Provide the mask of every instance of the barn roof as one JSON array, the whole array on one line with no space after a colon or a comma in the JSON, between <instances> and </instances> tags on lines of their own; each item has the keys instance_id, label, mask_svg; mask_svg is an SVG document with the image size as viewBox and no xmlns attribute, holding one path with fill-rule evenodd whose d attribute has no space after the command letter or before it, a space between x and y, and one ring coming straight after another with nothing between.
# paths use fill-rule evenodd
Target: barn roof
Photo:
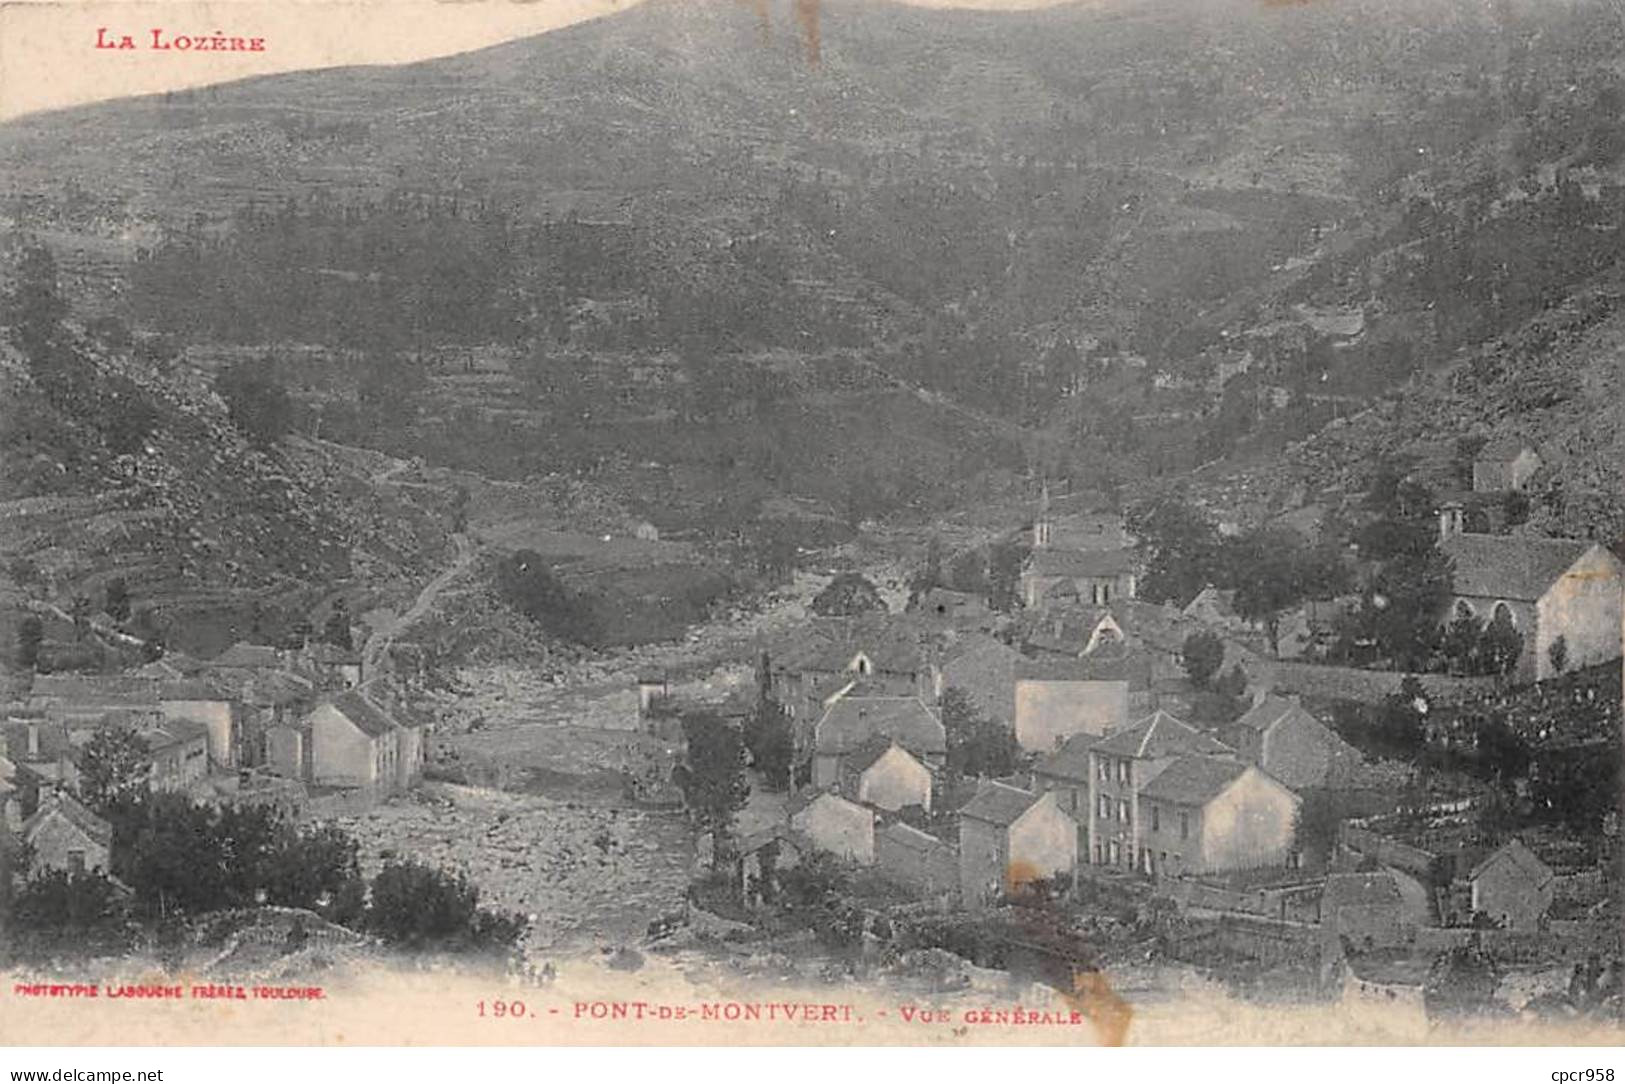
<instances>
[{"instance_id":1,"label":"barn roof","mask_svg":"<svg viewBox=\"0 0 1625 1084\"><path fill-rule=\"evenodd\" d=\"M881 830L879 834L902 846L914 851L925 852L950 846L946 842L902 821L896 821Z\"/></svg>"},{"instance_id":2,"label":"barn roof","mask_svg":"<svg viewBox=\"0 0 1625 1084\"><path fill-rule=\"evenodd\" d=\"M1083 733L1074 735L1065 740L1056 750L1037 761L1033 767L1034 774L1074 781L1087 781L1090 763L1089 752L1098 739L1096 735Z\"/></svg>"}]
</instances>

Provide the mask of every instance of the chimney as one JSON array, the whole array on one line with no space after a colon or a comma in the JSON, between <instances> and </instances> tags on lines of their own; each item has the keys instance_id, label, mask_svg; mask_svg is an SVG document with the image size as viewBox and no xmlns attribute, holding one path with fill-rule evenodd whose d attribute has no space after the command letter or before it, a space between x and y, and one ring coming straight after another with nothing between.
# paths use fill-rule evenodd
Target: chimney
<instances>
[{"instance_id":1,"label":"chimney","mask_svg":"<svg viewBox=\"0 0 1625 1084\"><path fill-rule=\"evenodd\" d=\"M1439 538L1441 542L1455 535L1463 533L1464 513L1463 505L1459 502L1452 501L1442 506L1439 512Z\"/></svg>"}]
</instances>

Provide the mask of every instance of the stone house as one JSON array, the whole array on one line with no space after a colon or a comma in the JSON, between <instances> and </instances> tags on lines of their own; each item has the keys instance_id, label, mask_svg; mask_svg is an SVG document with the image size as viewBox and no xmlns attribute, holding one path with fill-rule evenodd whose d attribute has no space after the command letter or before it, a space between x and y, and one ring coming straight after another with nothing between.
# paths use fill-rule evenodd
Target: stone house
<instances>
[{"instance_id":1,"label":"stone house","mask_svg":"<svg viewBox=\"0 0 1625 1084\"><path fill-rule=\"evenodd\" d=\"M1146 873L1157 872L1156 849L1148 844L1147 810L1141 800L1142 790L1178 759L1190 755L1234 759L1233 751L1223 743L1163 711L1155 711L1129 727L1088 743L1083 750L1073 750L1088 758L1082 774L1087 791L1079 792L1075 783L1079 765L1068 762L1064 770L1074 781L1070 788L1085 813L1082 822L1086 829L1085 853L1093 864L1136 869ZM1042 763L1045 774L1061 770L1057 763Z\"/></svg>"},{"instance_id":2,"label":"stone house","mask_svg":"<svg viewBox=\"0 0 1625 1084\"><path fill-rule=\"evenodd\" d=\"M1140 789L1136 827L1140 832L1143 862L1149 872L1178 875L1290 865L1294 855L1294 825L1301 800L1290 790L1259 769L1229 757L1190 755L1177 758Z\"/></svg>"},{"instance_id":3,"label":"stone house","mask_svg":"<svg viewBox=\"0 0 1625 1084\"><path fill-rule=\"evenodd\" d=\"M925 643L917 621L888 617L820 620L801 631L800 643L770 658L771 693L797 724L798 736L811 727L833 702L860 684L870 693L898 697L915 697L928 704L935 703L943 691L942 677Z\"/></svg>"},{"instance_id":4,"label":"stone house","mask_svg":"<svg viewBox=\"0 0 1625 1084\"><path fill-rule=\"evenodd\" d=\"M942 667L944 687L962 690L983 716L1013 730L1014 718L1016 673L1024 658L1021 652L992 636L975 632L961 635L948 647Z\"/></svg>"},{"instance_id":5,"label":"stone house","mask_svg":"<svg viewBox=\"0 0 1625 1084\"><path fill-rule=\"evenodd\" d=\"M1538 454L1528 443L1517 438L1506 437L1490 441L1480 451L1472 463L1472 488L1475 493L1488 493L1524 490L1542 462Z\"/></svg>"},{"instance_id":6,"label":"stone house","mask_svg":"<svg viewBox=\"0 0 1625 1084\"><path fill-rule=\"evenodd\" d=\"M742 838L738 843L737 878L743 903L750 907L760 906L777 898L780 887L780 875L800 863L815 848L805 837L783 825L775 825Z\"/></svg>"},{"instance_id":7,"label":"stone house","mask_svg":"<svg viewBox=\"0 0 1625 1084\"><path fill-rule=\"evenodd\" d=\"M1540 927L1553 902L1555 887L1555 873L1521 841L1513 839L1477 864L1467 874L1472 912L1484 915L1501 927L1516 930L1534 930Z\"/></svg>"},{"instance_id":8,"label":"stone house","mask_svg":"<svg viewBox=\"0 0 1625 1084\"><path fill-rule=\"evenodd\" d=\"M940 620L973 619L979 620L988 616L991 612L986 598L980 595L937 586L925 591L910 603L909 612Z\"/></svg>"},{"instance_id":9,"label":"stone house","mask_svg":"<svg viewBox=\"0 0 1625 1084\"><path fill-rule=\"evenodd\" d=\"M876 866L888 879L927 895L935 895L956 891L958 887L958 856L951 844L901 821L895 821L876 834Z\"/></svg>"},{"instance_id":10,"label":"stone house","mask_svg":"<svg viewBox=\"0 0 1625 1084\"><path fill-rule=\"evenodd\" d=\"M387 794L411 788L421 778L424 759L424 744L421 726L399 720L360 690L350 690L317 707L308 717L301 731L309 735L311 780L319 785L373 789Z\"/></svg>"},{"instance_id":11,"label":"stone house","mask_svg":"<svg viewBox=\"0 0 1625 1084\"><path fill-rule=\"evenodd\" d=\"M32 850L33 858L30 873L48 869L71 873L106 872L110 869L113 827L65 791L54 789L42 795L38 809L23 823L21 837Z\"/></svg>"},{"instance_id":12,"label":"stone house","mask_svg":"<svg viewBox=\"0 0 1625 1084\"><path fill-rule=\"evenodd\" d=\"M1048 754L1069 738L1077 734L1102 735L1126 725L1139 712L1149 708L1152 698L1152 667L1149 658L1141 651L1122 645L1100 649L1081 659L1032 659L1017 667L1015 691L1015 736L1023 751Z\"/></svg>"},{"instance_id":13,"label":"stone house","mask_svg":"<svg viewBox=\"0 0 1625 1084\"><path fill-rule=\"evenodd\" d=\"M1522 681L1542 681L1557 675L1551 645L1561 637L1564 645L1564 665L1569 669L1610 662L1621 657L1622 600L1625 596L1625 565L1601 544L1582 540L1476 534L1461 530L1462 512L1459 505L1448 505L1440 514L1440 546L1454 564L1454 593L1441 621L1468 614L1487 624L1504 611L1523 639L1523 650L1513 674Z\"/></svg>"},{"instance_id":14,"label":"stone house","mask_svg":"<svg viewBox=\"0 0 1625 1084\"><path fill-rule=\"evenodd\" d=\"M298 667L312 676L321 687L329 689L347 689L359 687L364 681L362 655L359 651L323 641L312 640L299 652Z\"/></svg>"},{"instance_id":15,"label":"stone house","mask_svg":"<svg viewBox=\"0 0 1625 1084\"><path fill-rule=\"evenodd\" d=\"M930 768L889 737L877 735L840 764L840 792L859 802L891 813L911 805L930 812L935 776Z\"/></svg>"},{"instance_id":16,"label":"stone house","mask_svg":"<svg viewBox=\"0 0 1625 1084\"><path fill-rule=\"evenodd\" d=\"M204 724L185 719L177 719L140 731L139 735L146 744L150 761L149 785L153 791L185 791L208 776L209 767L209 732Z\"/></svg>"},{"instance_id":17,"label":"stone house","mask_svg":"<svg viewBox=\"0 0 1625 1084\"><path fill-rule=\"evenodd\" d=\"M1408 943L1414 934L1414 926L1409 917L1399 886L1392 873L1384 871L1328 873L1320 904L1320 925L1328 936L1344 940L1347 944L1364 950L1393 948Z\"/></svg>"},{"instance_id":18,"label":"stone house","mask_svg":"<svg viewBox=\"0 0 1625 1084\"><path fill-rule=\"evenodd\" d=\"M1363 759L1357 751L1308 712L1295 697L1260 696L1246 713L1223 730L1224 741L1246 762L1257 766L1292 790L1334 786L1350 778Z\"/></svg>"},{"instance_id":19,"label":"stone house","mask_svg":"<svg viewBox=\"0 0 1625 1084\"><path fill-rule=\"evenodd\" d=\"M959 881L962 905L975 910L1027 885L1077 871L1077 824L1060 809L1053 792L1042 795L990 780L979 787L974 797L959 811Z\"/></svg>"},{"instance_id":20,"label":"stone house","mask_svg":"<svg viewBox=\"0 0 1625 1084\"><path fill-rule=\"evenodd\" d=\"M946 733L940 720L917 696L840 696L832 702L813 729L812 785L821 789L840 785L843 762L860 752L878 737L898 745L927 767L940 767L946 759Z\"/></svg>"},{"instance_id":21,"label":"stone house","mask_svg":"<svg viewBox=\"0 0 1625 1084\"><path fill-rule=\"evenodd\" d=\"M46 719L65 724L72 730L96 729L107 716L117 713L137 727L160 724L164 717L160 702L158 682L150 679L120 675L43 674L34 676L27 707L40 710Z\"/></svg>"},{"instance_id":22,"label":"stone house","mask_svg":"<svg viewBox=\"0 0 1625 1084\"><path fill-rule=\"evenodd\" d=\"M1253 627L1235 611L1234 604L1235 591L1231 589L1221 589L1210 585L1203 588L1183 609L1183 615L1208 629L1223 633L1246 633Z\"/></svg>"},{"instance_id":23,"label":"stone house","mask_svg":"<svg viewBox=\"0 0 1625 1084\"><path fill-rule=\"evenodd\" d=\"M242 746L247 722L248 707L235 700L216 682L199 677L161 682L159 689L160 708L166 723L184 721L204 726L207 736L208 757L211 768L230 771L245 760Z\"/></svg>"},{"instance_id":24,"label":"stone house","mask_svg":"<svg viewBox=\"0 0 1625 1084\"><path fill-rule=\"evenodd\" d=\"M826 790L794 804L789 825L814 848L862 865L871 865L875 860L875 834L876 818L873 810Z\"/></svg>"}]
</instances>

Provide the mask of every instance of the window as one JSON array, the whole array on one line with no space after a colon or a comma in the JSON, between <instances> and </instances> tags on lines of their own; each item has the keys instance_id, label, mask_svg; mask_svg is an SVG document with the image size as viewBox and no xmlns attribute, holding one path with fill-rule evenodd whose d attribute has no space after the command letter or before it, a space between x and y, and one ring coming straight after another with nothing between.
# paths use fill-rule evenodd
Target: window
<instances>
[{"instance_id":1,"label":"window","mask_svg":"<svg viewBox=\"0 0 1625 1084\"><path fill-rule=\"evenodd\" d=\"M86 863L85 852L81 850L70 850L67 854L68 873L75 875L83 875L86 871Z\"/></svg>"},{"instance_id":2,"label":"window","mask_svg":"<svg viewBox=\"0 0 1625 1084\"><path fill-rule=\"evenodd\" d=\"M1094 846L1094 864L1103 864L1103 846L1097 842Z\"/></svg>"},{"instance_id":3,"label":"window","mask_svg":"<svg viewBox=\"0 0 1625 1084\"><path fill-rule=\"evenodd\" d=\"M1098 779L1102 781L1110 781L1110 765L1106 758L1102 757L1096 757Z\"/></svg>"},{"instance_id":4,"label":"window","mask_svg":"<svg viewBox=\"0 0 1625 1084\"><path fill-rule=\"evenodd\" d=\"M1130 820L1129 805L1128 800L1119 800L1118 805L1118 819L1126 824Z\"/></svg>"},{"instance_id":5,"label":"window","mask_svg":"<svg viewBox=\"0 0 1625 1084\"><path fill-rule=\"evenodd\" d=\"M1180 835L1183 841L1189 838L1189 814L1182 811L1179 815Z\"/></svg>"},{"instance_id":6,"label":"window","mask_svg":"<svg viewBox=\"0 0 1625 1084\"><path fill-rule=\"evenodd\" d=\"M1160 831L1160 807L1152 804L1151 811L1151 830L1154 832Z\"/></svg>"},{"instance_id":7,"label":"window","mask_svg":"<svg viewBox=\"0 0 1625 1084\"><path fill-rule=\"evenodd\" d=\"M1111 802L1109 798L1103 795L1099 800L1099 815L1101 819L1107 820L1111 819Z\"/></svg>"}]
</instances>

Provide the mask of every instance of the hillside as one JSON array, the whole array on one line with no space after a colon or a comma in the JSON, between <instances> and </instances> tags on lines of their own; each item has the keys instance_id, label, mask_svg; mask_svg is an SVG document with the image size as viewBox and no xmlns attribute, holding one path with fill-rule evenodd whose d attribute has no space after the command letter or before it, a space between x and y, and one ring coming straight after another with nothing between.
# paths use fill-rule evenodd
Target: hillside
<instances>
[{"instance_id":1,"label":"hillside","mask_svg":"<svg viewBox=\"0 0 1625 1084\"><path fill-rule=\"evenodd\" d=\"M1509 410L1543 433L1595 432L1568 452L1588 487L1607 485L1605 417L1583 422L1510 392L1553 361L1535 329L1610 280L1625 219L1619 17L1605 5L1361 0L1332 6L1150 1L997 13L924 10L873 0L821 3L816 46L783 6L653 0L591 23L454 58L392 68L318 71L31 117L0 127L0 181L11 226L56 251L78 307L175 340L202 373L244 356L260 357L301 402L304 431L506 480L554 471L585 473L662 529L733 528L785 496L839 519L976 504L997 476L1039 467L1113 494L1202 468L1207 479L1260 464L1272 486L1282 452L1325 430L1332 445L1408 404L1471 357L1501 358L1494 386L1452 391L1464 433ZM1557 522L1584 516L1564 501Z\"/></svg>"},{"instance_id":2,"label":"hillside","mask_svg":"<svg viewBox=\"0 0 1625 1084\"><path fill-rule=\"evenodd\" d=\"M107 642L106 637L76 635L60 618L82 596L92 612L101 608L109 582L120 578L127 588L137 633L195 653L213 653L237 638L279 636L323 600L346 590L358 599L424 574L449 546L450 500L446 492L386 493L373 484L377 457L334 445L294 439L269 448L252 446L227 416L225 405L198 373L144 361L128 346L99 342L71 324L64 329L62 348L84 366L72 399L44 389L13 343L0 344L0 456L8 465L0 481L0 548L8 556L0 575L0 615L9 663L17 620L28 610L47 617L48 634L66 641Z\"/></svg>"}]
</instances>

